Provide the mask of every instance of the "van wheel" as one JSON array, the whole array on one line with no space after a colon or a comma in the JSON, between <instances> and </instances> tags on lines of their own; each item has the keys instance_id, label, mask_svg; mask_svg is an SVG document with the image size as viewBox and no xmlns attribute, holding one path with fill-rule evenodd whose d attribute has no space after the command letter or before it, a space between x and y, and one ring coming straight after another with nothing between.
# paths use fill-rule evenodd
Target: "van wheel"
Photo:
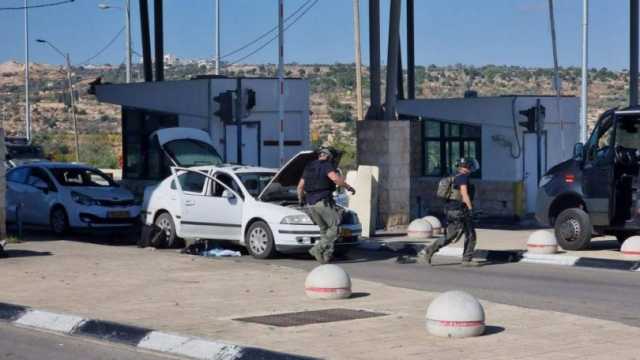
<instances>
[{"instance_id":1,"label":"van wheel","mask_svg":"<svg viewBox=\"0 0 640 360\"><path fill-rule=\"evenodd\" d=\"M267 224L261 221L257 221L251 225L246 233L245 242L249 252L252 256L258 259L266 259L272 257L276 254L275 246L272 232Z\"/></svg>"},{"instance_id":2,"label":"van wheel","mask_svg":"<svg viewBox=\"0 0 640 360\"><path fill-rule=\"evenodd\" d=\"M571 208L563 211L560 214L557 218L555 224L555 233L559 246L566 250L580 250L585 249L589 246L592 235L592 227L589 216L586 212L578 208Z\"/></svg>"}]
</instances>

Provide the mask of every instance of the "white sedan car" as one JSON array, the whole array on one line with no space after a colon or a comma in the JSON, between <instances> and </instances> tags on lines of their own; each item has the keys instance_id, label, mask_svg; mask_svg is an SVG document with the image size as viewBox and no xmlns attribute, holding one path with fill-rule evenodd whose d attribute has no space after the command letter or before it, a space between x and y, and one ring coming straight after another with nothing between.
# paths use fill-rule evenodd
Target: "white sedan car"
<instances>
[{"instance_id":1,"label":"white sedan car","mask_svg":"<svg viewBox=\"0 0 640 360\"><path fill-rule=\"evenodd\" d=\"M156 225L166 233L166 246L175 246L179 238L228 240L246 247L255 258L268 258L279 252L286 253L307 251L320 237L319 228L297 203L296 187L305 165L317 157L313 151L300 152L279 171L265 168L231 165L184 168L173 168L173 174L158 185L145 189L142 214L146 225ZM336 253L342 253L358 243L361 232L361 225L355 212L344 209L340 229L340 236L336 243Z\"/></svg>"},{"instance_id":2,"label":"white sedan car","mask_svg":"<svg viewBox=\"0 0 640 360\"><path fill-rule=\"evenodd\" d=\"M42 162L15 167L6 174L7 188L6 198L7 222L14 223L19 221L24 225L46 226L59 235L70 229L95 228L113 229L130 227L138 223L140 214L140 206L135 204L133 193L117 185L108 177L97 169L83 165L51 162Z\"/></svg>"}]
</instances>

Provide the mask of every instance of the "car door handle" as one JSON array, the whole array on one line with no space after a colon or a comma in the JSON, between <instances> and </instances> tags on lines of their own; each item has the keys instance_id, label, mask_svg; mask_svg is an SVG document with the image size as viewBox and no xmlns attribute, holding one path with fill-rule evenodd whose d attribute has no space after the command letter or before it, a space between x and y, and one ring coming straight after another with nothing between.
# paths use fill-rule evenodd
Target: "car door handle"
<instances>
[{"instance_id":1,"label":"car door handle","mask_svg":"<svg viewBox=\"0 0 640 360\"><path fill-rule=\"evenodd\" d=\"M185 200L185 206L193 206L195 205L195 201L193 200Z\"/></svg>"}]
</instances>

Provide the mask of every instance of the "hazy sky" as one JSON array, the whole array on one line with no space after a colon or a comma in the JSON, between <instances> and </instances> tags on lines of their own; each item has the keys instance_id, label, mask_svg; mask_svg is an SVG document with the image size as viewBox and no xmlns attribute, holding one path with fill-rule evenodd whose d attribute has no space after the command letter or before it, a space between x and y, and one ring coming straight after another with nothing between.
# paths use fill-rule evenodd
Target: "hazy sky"
<instances>
[{"instance_id":1,"label":"hazy sky","mask_svg":"<svg viewBox=\"0 0 640 360\"><path fill-rule=\"evenodd\" d=\"M503 64L527 66L551 66L552 58L547 6L547 0L416 0L416 63L421 64ZM124 17L121 10L99 10L98 3L105 2L115 6L122 5L123 0L77 0L72 4L30 11L31 62L61 63L62 58L44 45L35 42L35 38L45 38L64 51L70 51L72 62L78 63L92 56L112 38L124 24ZM353 62L352 0L317 0L316 5L286 32L285 58L287 62L315 63ZM201 58L214 56L214 0L164 0L165 30L165 52L184 58ZM590 0L590 67L628 68L628 44L629 2L625 0ZM222 4L222 54L235 50L277 24L277 0L220 0ZM580 65L580 56L582 0L555 0L560 64L564 66ZM13 58L21 62L24 58L24 11L0 11L0 63ZM121 63L124 59L124 37L120 38L93 63ZM244 61L248 63L273 63L277 61L275 42ZM363 56L368 64L368 1L361 0ZM134 49L140 51L138 0L131 0ZM387 26L389 0L381 0L383 63L387 39L384 35ZM308 0L285 0L285 12L290 14ZM23 5L23 0L0 0L0 7ZM225 59L233 61L264 43L267 37L246 51ZM30 4L48 3L57 0L29 0ZM153 0L149 0L151 18Z\"/></svg>"}]
</instances>

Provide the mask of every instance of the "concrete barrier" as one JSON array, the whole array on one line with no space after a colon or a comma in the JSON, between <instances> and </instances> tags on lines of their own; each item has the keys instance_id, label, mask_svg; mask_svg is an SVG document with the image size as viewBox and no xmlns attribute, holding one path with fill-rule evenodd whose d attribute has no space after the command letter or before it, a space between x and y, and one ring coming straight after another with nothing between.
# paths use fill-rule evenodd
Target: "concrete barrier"
<instances>
[{"instance_id":1,"label":"concrete barrier","mask_svg":"<svg viewBox=\"0 0 640 360\"><path fill-rule=\"evenodd\" d=\"M621 248L621 252L625 258L636 260L640 260L640 236L633 236L625 240Z\"/></svg>"},{"instance_id":2,"label":"concrete barrier","mask_svg":"<svg viewBox=\"0 0 640 360\"><path fill-rule=\"evenodd\" d=\"M557 253L558 249L557 239L553 233L549 231L543 230L539 230L532 233L529 237L527 241L527 252L535 254L552 254Z\"/></svg>"},{"instance_id":3,"label":"concrete barrier","mask_svg":"<svg viewBox=\"0 0 640 360\"><path fill-rule=\"evenodd\" d=\"M431 224L427 221L423 219L416 219L411 222L408 227L407 232L407 237L415 239L426 239L432 237L433 231Z\"/></svg>"},{"instance_id":4,"label":"concrete barrier","mask_svg":"<svg viewBox=\"0 0 640 360\"><path fill-rule=\"evenodd\" d=\"M444 231L443 230L442 224L438 218L434 216L427 216L422 219L426 221L432 226L433 235L442 235Z\"/></svg>"},{"instance_id":5,"label":"concrete barrier","mask_svg":"<svg viewBox=\"0 0 640 360\"><path fill-rule=\"evenodd\" d=\"M325 264L314 268L308 275L305 282L305 292L307 296L313 299L343 299L351 296L351 281L349 275L339 266L332 264Z\"/></svg>"},{"instance_id":6,"label":"concrete barrier","mask_svg":"<svg viewBox=\"0 0 640 360\"><path fill-rule=\"evenodd\" d=\"M483 335L485 327L485 314L482 306L474 296L462 291L449 291L440 295L432 301L427 310L426 317L426 328L429 333L435 336L453 338L462 338Z\"/></svg>"}]
</instances>

